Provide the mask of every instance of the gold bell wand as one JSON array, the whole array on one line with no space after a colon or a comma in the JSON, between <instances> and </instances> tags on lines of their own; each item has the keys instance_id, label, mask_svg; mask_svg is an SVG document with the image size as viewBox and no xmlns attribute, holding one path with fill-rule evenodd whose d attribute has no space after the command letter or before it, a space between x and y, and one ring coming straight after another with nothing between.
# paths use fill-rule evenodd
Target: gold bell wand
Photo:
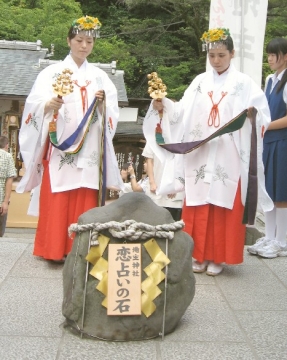
<instances>
[{"instance_id":1,"label":"gold bell wand","mask_svg":"<svg viewBox=\"0 0 287 360\"><path fill-rule=\"evenodd\" d=\"M153 72L149 74L148 73L147 77L149 81L148 82L149 87L148 88L148 92L151 98L152 98L157 101L161 102L163 98L167 95L167 91L166 93L167 88L165 84L163 82L161 78L159 78L156 72ZM155 134L157 143L161 144L165 144L162 134L162 129L161 125L163 116L163 110L158 110L160 120L156 127Z\"/></svg>"},{"instance_id":2,"label":"gold bell wand","mask_svg":"<svg viewBox=\"0 0 287 360\"><path fill-rule=\"evenodd\" d=\"M64 69L61 74L58 75L56 79L55 83L52 84L53 90L54 93L57 94L58 98L62 98L62 97L71 93L72 93L74 88L72 83L71 76L74 73L69 69ZM50 142L49 147L48 154L47 158L49 159L51 154L51 141L53 144L57 144L57 125L58 111L55 110L53 114L53 119L49 123L49 132Z\"/></svg>"}]
</instances>

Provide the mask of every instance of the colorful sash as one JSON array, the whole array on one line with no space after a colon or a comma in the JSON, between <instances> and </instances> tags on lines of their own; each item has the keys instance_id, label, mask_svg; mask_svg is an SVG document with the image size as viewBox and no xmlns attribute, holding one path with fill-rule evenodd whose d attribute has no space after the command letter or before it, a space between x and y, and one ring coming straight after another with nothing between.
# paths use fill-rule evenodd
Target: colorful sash
<instances>
[{"instance_id":1,"label":"colorful sash","mask_svg":"<svg viewBox=\"0 0 287 360\"><path fill-rule=\"evenodd\" d=\"M101 139L100 156L99 177L99 187L98 206L100 207L105 205L106 191L106 124L105 120L106 116L106 105L104 100L103 103L102 121L101 132L102 130Z\"/></svg>"},{"instance_id":2,"label":"colorful sash","mask_svg":"<svg viewBox=\"0 0 287 360\"><path fill-rule=\"evenodd\" d=\"M257 144L256 121L256 115L257 111L252 113L251 125L252 123L251 143L250 154L250 158L248 178L248 184L244 211L242 223L245 224L254 225L256 215L258 196L258 187L257 164Z\"/></svg>"},{"instance_id":3,"label":"colorful sash","mask_svg":"<svg viewBox=\"0 0 287 360\"><path fill-rule=\"evenodd\" d=\"M60 144L58 144L57 137L56 121L57 119L55 116L53 121L49 123L49 135L51 144L58 149L66 153L71 154L77 154L81 149L84 143L85 138L88 132L90 124L94 121L96 114L96 109L98 105L99 101L95 98L90 106L87 111L81 122L78 126L74 133L65 140ZM105 131L106 123L105 118L106 112L106 108L105 101L103 101L102 128L100 154L99 179L99 187L98 206L105 206L106 188L106 129ZM82 137L76 142L77 139L83 128L84 130Z\"/></svg>"},{"instance_id":4,"label":"colorful sash","mask_svg":"<svg viewBox=\"0 0 287 360\"><path fill-rule=\"evenodd\" d=\"M251 137L250 160L248 178L248 184L243 218L242 223L245 224L253 225L255 220L256 214L258 195L257 161L257 146L256 123L256 110L252 116L252 132ZM242 128L247 116L247 110L245 110L222 127L216 131L210 136L203 140L199 141L183 143L163 144L157 144L161 147L173 153L180 154L187 154L200 147L211 140L215 138L224 134L236 131Z\"/></svg>"},{"instance_id":5,"label":"colorful sash","mask_svg":"<svg viewBox=\"0 0 287 360\"><path fill-rule=\"evenodd\" d=\"M98 105L98 101L96 97L95 98L85 114L82 120L73 134L71 135L65 140L60 144L58 144L57 137L57 119L55 118L49 124L49 136L51 144L58 149L65 152L69 154L74 154L78 153L81 149L84 143L85 138L88 132L90 124L94 121L96 113L96 109ZM83 129L84 129L82 137L76 143L76 141L80 134Z\"/></svg>"},{"instance_id":6,"label":"colorful sash","mask_svg":"<svg viewBox=\"0 0 287 360\"><path fill-rule=\"evenodd\" d=\"M158 145L173 153L180 154L186 154L200 147L211 140L217 137L227 133L233 132L240 129L243 125L245 121L247 114L247 110L245 110L236 117L231 120L204 140L191 142L182 143L164 144L160 144Z\"/></svg>"}]
</instances>

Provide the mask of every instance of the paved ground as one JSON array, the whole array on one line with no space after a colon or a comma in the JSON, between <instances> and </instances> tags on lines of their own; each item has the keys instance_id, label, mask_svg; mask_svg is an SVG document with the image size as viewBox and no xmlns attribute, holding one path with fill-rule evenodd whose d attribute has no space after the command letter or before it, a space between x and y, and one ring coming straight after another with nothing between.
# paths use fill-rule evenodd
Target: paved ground
<instances>
[{"instance_id":1,"label":"paved ground","mask_svg":"<svg viewBox=\"0 0 287 360\"><path fill-rule=\"evenodd\" d=\"M64 320L61 313L62 291L62 265L55 265L32 256L33 231L25 229L8 229L4 238L0 238L0 360L61 360L65 359L94 360L127 360L173 360L240 359L244 360L259 359L278 360L287 359L287 258L278 258L271 260L264 260L245 253L244 264L225 268L219 277L210 277L205 274L196 275L197 284L195 297L176 330L162 340L160 337L154 340L131 342L109 342L97 340L83 339L59 327Z\"/></svg>"}]
</instances>

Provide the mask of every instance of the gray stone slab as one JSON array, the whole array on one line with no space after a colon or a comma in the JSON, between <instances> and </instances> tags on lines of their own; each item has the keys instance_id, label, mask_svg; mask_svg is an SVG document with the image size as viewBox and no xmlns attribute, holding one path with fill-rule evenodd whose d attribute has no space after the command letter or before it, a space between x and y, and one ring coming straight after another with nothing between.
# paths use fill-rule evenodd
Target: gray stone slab
<instances>
[{"instance_id":1,"label":"gray stone slab","mask_svg":"<svg viewBox=\"0 0 287 360\"><path fill-rule=\"evenodd\" d=\"M33 246L33 233L30 239L22 238L20 233L15 232L15 238L0 238L0 280L0 317L0 360L39 360L67 360L71 359L92 360L112 359L153 360L203 360L210 359L215 360L236 359L253 360L276 360L287 359L287 339L286 335L287 323L287 258L265 259L249 255L245 248L243 265L225 266L223 273L216 277L210 277L205 274L196 274L196 286L195 297L174 332L165 336L163 342L160 337L151 340L132 342L111 342L82 338L59 327L64 320L61 312L62 300L62 265L56 265L32 256Z\"/></svg>"},{"instance_id":2,"label":"gray stone slab","mask_svg":"<svg viewBox=\"0 0 287 360\"><path fill-rule=\"evenodd\" d=\"M121 342L115 342L103 341L95 339L80 338L80 337L67 333L61 345L61 350L59 360L73 360L77 359L86 360L100 360L104 359L119 360L125 360L129 359L134 360L154 360L159 359L157 356L157 340Z\"/></svg>"},{"instance_id":3,"label":"gray stone slab","mask_svg":"<svg viewBox=\"0 0 287 360\"><path fill-rule=\"evenodd\" d=\"M197 308L213 310L225 310L227 305L225 299L224 299L220 290L216 285L202 285L196 284L196 289L194 299L188 309L189 310L193 308Z\"/></svg>"},{"instance_id":4,"label":"gray stone slab","mask_svg":"<svg viewBox=\"0 0 287 360\"><path fill-rule=\"evenodd\" d=\"M258 358L261 360L283 360L287 359L287 346L284 344L272 344L274 345L270 345L267 347L261 347L257 350Z\"/></svg>"},{"instance_id":5,"label":"gray stone slab","mask_svg":"<svg viewBox=\"0 0 287 360\"><path fill-rule=\"evenodd\" d=\"M5 239L25 239L34 240L35 236L34 234L30 233L20 233L16 232L14 233L8 233L6 231L3 237Z\"/></svg>"},{"instance_id":6,"label":"gray stone slab","mask_svg":"<svg viewBox=\"0 0 287 360\"><path fill-rule=\"evenodd\" d=\"M6 227L5 234L9 235L11 233L22 234L20 235L27 234L34 234L36 233L36 229L34 228L20 228Z\"/></svg>"},{"instance_id":7,"label":"gray stone slab","mask_svg":"<svg viewBox=\"0 0 287 360\"><path fill-rule=\"evenodd\" d=\"M61 332L59 326L64 320L61 313L62 297L62 280L58 279L20 278L22 272L19 272L19 277L11 277L2 283L0 295L0 336L34 336L61 337Z\"/></svg>"},{"instance_id":8,"label":"gray stone slab","mask_svg":"<svg viewBox=\"0 0 287 360\"><path fill-rule=\"evenodd\" d=\"M242 332L239 326L236 322L231 312L227 310L201 310L196 308L189 314L185 314L177 329L165 338L169 341L195 341L210 342L215 341L222 342L220 341L242 342L245 340Z\"/></svg>"},{"instance_id":9,"label":"gray stone slab","mask_svg":"<svg viewBox=\"0 0 287 360\"><path fill-rule=\"evenodd\" d=\"M278 310L287 310L287 290L275 275L265 266L236 266L236 267L227 267L222 274L216 277L216 281L232 309L237 310L271 310L275 308Z\"/></svg>"},{"instance_id":10,"label":"gray stone slab","mask_svg":"<svg viewBox=\"0 0 287 360\"><path fill-rule=\"evenodd\" d=\"M196 284L199 285L214 285L215 283L215 278L211 276L206 275L205 271L204 273L195 273Z\"/></svg>"},{"instance_id":11,"label":"gray stone slab","mask_svg":"<svg viewBox=\"0 0 287 360\"><path fill-rule=\"evenodd\" d=\"M3 360L43 360L56 360L57 350L61 339L56 338L30 337L9 336L9 337L4 336L0 336L0 359Z\"/></svg>"},{"instance_id":12,"label":"gray stone slab","mask_svg":"<svg viewBox=\"0 0 287 360\"><path fill-rule=\"evenodd\" d=\"M195 298L184 315L175 331L164 338L170 341L205 341L209 342L218 341L227 341L240 342L244 341L244 336L237 321L235 321L234 315L233 315L219 290L214 286L199 286L196 287Z\"/></svg>"},{"instance_id":13,"label":"gray stone slab","mask_svg":"<svg viewBox=\"0 0 287 360\"><path fill-rule=\"evenodd\" d=\"M273 311L238 311L236 314L249 340L249 343L252 343L252 347L255 348L259 360L279 360L287 358L287 338L286 334L287 324L287 311L279 311L275 306ZM286 301L286 296L283 300Z\"/></svg>"},{"instance_id":14,"label":"gray stone slab","mask_svg":"<svg viewBox=\"0 0 287 360\"><path fill-rule=\"evenodd\" d=\"M29 244L24 252L10 273L10 276L18 277L21 272L21 277L42 278L42 279L47 278L51 278L56 279L54 278L62 279L62 274L63 264L58 264L54 262L43 259L42 258L33 256L33 244Z\"/></svg>"},{"instance_id":15,"label":"gray stone slab","mask_svg":"<svg viewBox=\"0 0 287 360\"><path fill-rule=\"evenodd\" d=\"M191 338L190 341L185 343L181 342L163 342L159 344L161 353L160 360L190 360L194 359L199 360L205 360L209 359L216 360L253 360L257 359L253 354L251 350L246 343L231 343L209 342L193 342Z\"/></svg>"},{"instance_id":16,"label":"gray stone slab","mask_svg":"<svg viewBox=\"0 0 287 360\"><path fill-rule=\"evenodd\" d=\"M287 258L285 257L278 257L274 259L262 259L262 261L273 273L276 277L278 277L283 284L283 285L287 287L287 275L286 277L287 271Z\"/></svg>"},{"instance_id":17,"label":"gray stone slab","mask_svg":"<svg viewBox=\"0 0 287 360\"><path fill-rule=\"evenodd\" d=\"M0 238L0 243L4 242L15 243L32 243L34 242L34 238L22 237L19 235L14 234L14 237L5 237Z\"/></svg>"},{"instance_id":18,"label":"gray stone slab","mask_svg":"<svg viewBox=\"0 0 287 360\"><path fill-rule=\"evenodd\" d=\"M11 270L16 262L25 250L28 244L11 243L7 241L5 241L1 243L0 248L0 283L2 282Z\"/></svg>"}]
</instances>

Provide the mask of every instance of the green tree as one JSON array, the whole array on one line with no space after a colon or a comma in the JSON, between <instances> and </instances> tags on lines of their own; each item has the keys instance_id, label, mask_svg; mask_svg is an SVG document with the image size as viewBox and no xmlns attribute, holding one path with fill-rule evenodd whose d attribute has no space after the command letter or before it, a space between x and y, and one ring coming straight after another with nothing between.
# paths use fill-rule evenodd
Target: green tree
<instances>
[{"instance_id":1,"label":"green tree","mask_svg":"<svg viewBox=\"0 0 287 360\"><path fill-rule=\"evenodd\" d=\"M68 0L63 0L60 2L56 0L34 1L6 1L0 0L1 9L0 16L0 38L8 40L16 40L34 42L38 39L42 41L44 47L49 47L51 43L55 44L55 59L60 59L67 54L67 47L66 40L68 29L73 19L81 16L81 10L79 5L76 1ZM33 2L36 7L31 8Z\"/></svg>"},{"instance_id":2,"label":"green tree","mask_svg":"<svg viewBox=\"0 0 287 360\"><path fill-rule=\"evenodd\" d=\"M161 69L167 69L166 74L174 73L175 68L189 68L184 76L178 77L178 81L183 81L183 83L177 82L175 98L181 96L184 90L198 73L204 71L205 65L205 57L201 51L201 46L199 38L208 25L209 0L194 1L146 1L136 0L134 1L121 1L120 3L126 5L129 11L128 16L128 20L121 24L119 35L130 47L131 54L136 57L140 65L138 71L138 78L135 84L134 93L140 97L147 96L147 89L146 74ZM182 63L189 65L185 66L181 66Z\"/></svg>"},{"instance_id":3,"label":"green tree","mask_svg":"<svg viewBox=\"0 0 287 360\"><path fill-rule=\"evenodd\" d=\"M117 37L108 40L104 39L97 39L92 53L89 58L90 62L110 63L112 61L117 61L117 68L125 71L125 79L127 90L127 92L132 93L133 89L129 87L129 83L134 83L136 80L136 76L135 74L139 65L136 58L130 54L128 45L121 40L117 39Z\"/></svg>"},{"instance_id":4,"label":"green tree","mask_svg":"<svg viewBox=\"0 0 287 360\"><path fill-rule=\"evenodd\" d=\"M0 38L8 40L33 41L40 39L45 47L50 47L51 43L55 44L55 54L54 59L63 59L68 51L66 39L68 29L74 19L86 15L97 16L103 25L101 29L101 38L96 40L95 46L89 60L93 62L106 62L117 61L117 68L125 71L125 80L129 97L148 97L147 90L147 74L153 71L157 71L167 85L169 96L176 99L181 97L185 89L196 75L204 71L206 62L206 54L201 52L200 36L208 27L210 0L71 0L0 0ZM265 39L265 44L274 37L287 36L287 0L269 0ZM270 72L265 53L263 65L263 79Z\"/></svg>"},{"instance_id":5,"label":"green tree","mask_svg":"<svg viewBox=\"0 0 287 360\"><path fill-rule=\"evenodd\" d=\"M286 21L287 15L287 0L269 0L268 3L267 19L266 26L264 48L262 74L263 84L268 74L269 74L273 71L271 71L267 61L267 55L265 49L268 42L272 39L278 37L287 37L287 25Z\"/></svg>"}]
</instances>

